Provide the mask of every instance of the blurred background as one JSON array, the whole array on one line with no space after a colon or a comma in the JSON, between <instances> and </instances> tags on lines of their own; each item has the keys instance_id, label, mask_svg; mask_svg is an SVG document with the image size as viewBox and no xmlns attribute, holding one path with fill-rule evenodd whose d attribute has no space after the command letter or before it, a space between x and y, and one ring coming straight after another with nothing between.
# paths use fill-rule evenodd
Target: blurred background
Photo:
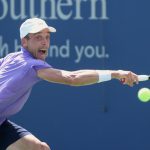
<instances>
[{"instance_id":1,"label":"blurred background","mask_svg":"<svg viewBox=\"0 0 150 150\"><path fill-rule=\"evenodd\" d=\"M147 69L150 52L150 21L149 16L150 12L149 8L150 4L149 0L98 0L19 0L0 0L0 57L4 57L8 53L20 50L20 45L19 28L21 23L26 19L32 17L38 17L44 19L50 25L56 28L57 32L51 34L51 48L50 46L47 62L54 67L68 70L91 69L131 70L139 74L148 74L150 70ZM32 93L24 108L16 115L9 118L27 129L40 139L47 142L53 150L113 150L111 149L120 150L150 150L150 145L149 141L150 137L150 116L150 103L143 103L138 100L137 95L138 90L143 87L150 87L148 82L143 82L133 87L123 86L117 80L88 86L78 87L73 87L50 83L43 81L39 83L33 88Z\"/></svg>"}]
</instances>

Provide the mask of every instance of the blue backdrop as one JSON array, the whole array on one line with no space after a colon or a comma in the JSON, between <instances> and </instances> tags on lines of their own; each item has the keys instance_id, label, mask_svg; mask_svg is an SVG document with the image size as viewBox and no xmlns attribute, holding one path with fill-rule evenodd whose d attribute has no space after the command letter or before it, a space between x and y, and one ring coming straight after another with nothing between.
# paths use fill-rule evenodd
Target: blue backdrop
<instances>
[{"instance_id":1,"label":"blue backdrop","mask_svg":"<svg viewBox=\"0 0 150 150\"><path fill-rule=\"evenodd\" d=\"M56 27L57 32L51 35L51 47L46 61L54 67L68 70L87 69L110 69L119 70L117 69L131 70L139 74L145 74L149 73L147 69L150 52L150 21L149 17L150 11L149 7L150 1L134 0L113 0L115 1L107 0L40 0L0 0L0 57L4 57L7 53L19 50L20 46L19 31L20 24L26 19L30 17L39 17L44 19L52 26ZM52 150L101 150L109 150L113 149L118 150L142 150L150 150L150 145L149 141L150 137L150 132L149 128L150 124L150 103L142 103L137 98L137 91L143 87L149 87L149 82L144 82L132 88L126 86L122 86L118 81L112 80L113 81L82 87L73 87L50 83L43 81L35 86L29 99L22 111L10 119L14 121L27 129L40 139L47 142L51 145Z\"/></svg>"}]
</instances>

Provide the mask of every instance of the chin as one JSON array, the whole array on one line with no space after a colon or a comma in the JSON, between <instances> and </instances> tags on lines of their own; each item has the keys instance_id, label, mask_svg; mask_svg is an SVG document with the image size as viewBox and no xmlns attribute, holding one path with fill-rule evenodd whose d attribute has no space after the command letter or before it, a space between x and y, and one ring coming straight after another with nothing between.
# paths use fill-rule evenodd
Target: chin
<instances>
[{"instance_id":1,"label":"chin","mask_svg":"<svg viewBox=\"0 0 150 150\"><path fill-rule=\"evenodd\" d=\"M37 59L45 61L45 58L37 58Z\"/></svg>"},{"instance_id":2,"label":"chin","mask_svg":"<svg viewBox=\"0 0 150 150\"><path fill-rule=\"evenodd\" d=\"M45 61L46 57L38 57L40 58L36 58L44 61Z\"/></svg>"}]
</instances>

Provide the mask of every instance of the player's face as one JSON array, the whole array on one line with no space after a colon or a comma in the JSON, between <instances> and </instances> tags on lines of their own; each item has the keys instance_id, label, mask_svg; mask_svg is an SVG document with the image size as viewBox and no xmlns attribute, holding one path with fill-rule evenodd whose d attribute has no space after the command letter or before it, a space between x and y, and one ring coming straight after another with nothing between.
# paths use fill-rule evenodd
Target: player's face
<instances>
[{"instance_id":1,"label":"player's face","mask_svg":"<svg viewBox=\"0 0 150 150\"><path fill-rule=\"evenodd\" d=\"M46 56L47 58L48 53L48 49L50 45L50 33L48 29L45 29L37 33L33 34L30 33L26 39L25 41L25 45L24 47L37 59L45 60Z\"/></svg>"}]
</instances>

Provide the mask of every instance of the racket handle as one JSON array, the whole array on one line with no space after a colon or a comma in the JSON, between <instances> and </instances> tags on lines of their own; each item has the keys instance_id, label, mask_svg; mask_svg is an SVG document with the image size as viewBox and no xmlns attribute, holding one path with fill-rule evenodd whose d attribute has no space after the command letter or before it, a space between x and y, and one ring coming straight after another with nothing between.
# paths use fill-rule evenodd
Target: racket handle
<instances>
[{"instance_id":1,"label":"racket handle","mask_svg":"<svg viewBox=\"0 0 150 150\"><path fill-rule=\"evenodd\" d=\"M138 80L140 81L144 81L149 80L149 76L147 75L138 75Z\"/></svg>"}]
</instances>

